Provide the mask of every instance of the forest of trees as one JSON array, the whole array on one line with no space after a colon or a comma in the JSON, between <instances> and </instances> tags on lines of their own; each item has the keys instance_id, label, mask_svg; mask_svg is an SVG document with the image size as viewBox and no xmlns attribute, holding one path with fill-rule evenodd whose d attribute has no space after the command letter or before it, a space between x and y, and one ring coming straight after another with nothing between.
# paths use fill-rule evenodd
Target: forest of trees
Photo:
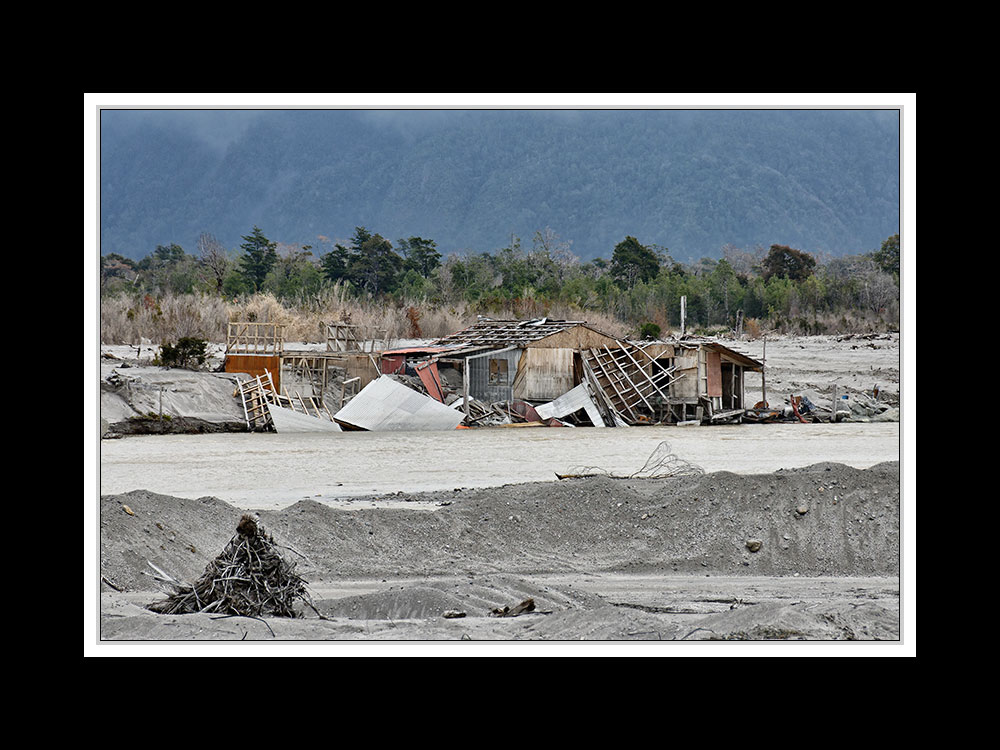
<instances>
[{"instance_id":1,"label":"forest of trees","mask_svg":"<svg viewBox=\"0 0 1000 750\"><path fill-rule=\"evenodd\" d=\"M266 292L290 307L306 304L334 288L353 297L400 306L450 306L463 301L484 316L503 310L522 310L524 317L545 315L550 308L576 311L582 320L591 312L614 317L639 335L679 328L680 297L686 296L687 330L710 332L734 328L741 319L763 329L810 334L839 332L860 320L884 330L898 330L900 293L899 234L886 238L877 250L823 261L807 252L780 244L750 248L722 247L721 257L684 265L673 260L667 248L644 244L628 235L607 251L610 258L581 262L552 230L537 231L527 247L515 235L508 246L492 252L442 257L435 240L414 236L392 242L364 227L357 227L347 246L319 237L318 246L278 244L255 225L237 248L226 249L210 234L202 234L191 254L176 244L160 246L139 262L114 253L101 257L101 299L122 295L149 300L166 295L199 294L231 300Z\"/></svg>"}]
</instances>

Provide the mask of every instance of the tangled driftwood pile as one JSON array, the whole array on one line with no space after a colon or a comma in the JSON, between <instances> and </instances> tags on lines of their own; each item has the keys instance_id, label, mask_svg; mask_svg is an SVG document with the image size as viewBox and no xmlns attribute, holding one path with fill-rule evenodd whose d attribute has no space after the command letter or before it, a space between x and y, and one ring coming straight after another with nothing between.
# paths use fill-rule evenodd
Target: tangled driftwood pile
<instances>
[{"instance_id":1,"label":"tangled driftwood pile","mask_svg":"<svg viewBox=\"0 0 1000 750\"><path fill-rule=\"evenodd\" d=\"M267 616L296 617L294 605L299 598L308 601L304 580L295 573L294 563L289 563L281 556L273 539L250 515L243 515L237 527L237 532L220 555L209 563L201 577L193 586L182 583L151 565L159 574L156 579L169 585L174 591L167 599L149 605L147 609L164 614L181 614L205 612L256 617Z\"/></svg>"}]
</instances>

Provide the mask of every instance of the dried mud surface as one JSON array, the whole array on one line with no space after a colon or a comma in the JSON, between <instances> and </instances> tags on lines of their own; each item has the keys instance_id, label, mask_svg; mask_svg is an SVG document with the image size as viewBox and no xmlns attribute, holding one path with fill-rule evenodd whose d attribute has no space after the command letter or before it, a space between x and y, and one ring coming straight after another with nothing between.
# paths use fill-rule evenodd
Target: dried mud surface
<instances>
[{"instance_id":1,"label":"dried mud surface","mask_svg":"<svg viewBox=\"0 0 1000 750\"><path fill-rule=\"evenodd\" d=\"M717 641L898 641L900 637L900 466L890 461L864 470L830 462L754 476L719 471L701 476L638 480L595 477L448 492L398 493L382 508L375 497L336 507L310 500L258 513L261 522L308 583L313 606L302 606L301 617L256 619L202 614L163 616L143 608L165 596L149 575L147 560L180 579L193 581L227 544L243 511L215 497L184 499L140 491L100 497L100 640L109 642L246 641ZM516 604L533 597L536 610L514 617L495 617L491 611Z\"/></svg>"}]
</instances>

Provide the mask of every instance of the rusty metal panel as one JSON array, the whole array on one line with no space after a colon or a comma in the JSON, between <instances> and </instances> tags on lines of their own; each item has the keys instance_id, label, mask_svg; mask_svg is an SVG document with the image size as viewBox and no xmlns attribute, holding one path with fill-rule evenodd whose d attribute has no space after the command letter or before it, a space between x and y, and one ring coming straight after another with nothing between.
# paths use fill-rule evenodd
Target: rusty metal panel
<instances>
[{"instance_id":1,"label":"rusty metal panel","mask_svg":"<svg viewBox=\"0 0 1000 750\"><path fill-rule=\"evenodd\" d=\"M228 354L225 360L224 371L228 373L245 373L255 377L265 375L265 370L270 372L276 390L280 393L281 387L280 383L281 357L277 355L270 356L260 355Z\"/></svg>"},{"instance_id":2,"label":"rusty metal panel","mask_svg":"<svg viewBox=\"0 0 1000 750\"><path fill-rule=\"evenodd\" d=\"M430 396L436 400L442 403L444 402L444 395L436 362L432 361L425 363L416 365L415 368L422 383Z\"/></svg>"},{"instance_id":3,"label":"rusty metal panel","mask_svg":"<svg viewBox=\"0 0 1000 750\"><path fill-rule=\"evenodd\" d=\"M388 355L383 353L381 360L381 374L394 374L402 372L405 367L405 356L401 354L396 354Z\"/></svg>"}]
</instances>

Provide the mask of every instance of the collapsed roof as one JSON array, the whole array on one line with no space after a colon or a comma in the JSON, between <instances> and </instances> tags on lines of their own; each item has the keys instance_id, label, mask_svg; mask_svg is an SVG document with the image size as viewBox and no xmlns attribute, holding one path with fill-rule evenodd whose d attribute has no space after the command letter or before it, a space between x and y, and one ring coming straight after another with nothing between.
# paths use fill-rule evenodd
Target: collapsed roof
<instances>
[{"instance_id":1,"label":"collapsed roof","mask_svg":"<svg viewBox=\"0 0 1000 750\"><path fill-rule=\"evenodd\" d=\"M750 357L744 353L738 351L709 338L688 335L665 342L677 347L688 349L695 349L702 347L719 352L726 360L731 361L753 371L762 371L763 363Z\"/></svg>"},{"instance_id":2,"label":"collapsed roof","mask_svg":"<svg viewBox=\"0 0 1000 750\"><path fill-rule=\"evenodd\" d=\"M530 320L504 320L482 319L471 326L431 342L435 346L455 344L481 346L494 346L515 345L539 340L551 335L576 327L583 327L602 334L584 321L553 320L545 318Z\"/></svg>"}]
</instances>

